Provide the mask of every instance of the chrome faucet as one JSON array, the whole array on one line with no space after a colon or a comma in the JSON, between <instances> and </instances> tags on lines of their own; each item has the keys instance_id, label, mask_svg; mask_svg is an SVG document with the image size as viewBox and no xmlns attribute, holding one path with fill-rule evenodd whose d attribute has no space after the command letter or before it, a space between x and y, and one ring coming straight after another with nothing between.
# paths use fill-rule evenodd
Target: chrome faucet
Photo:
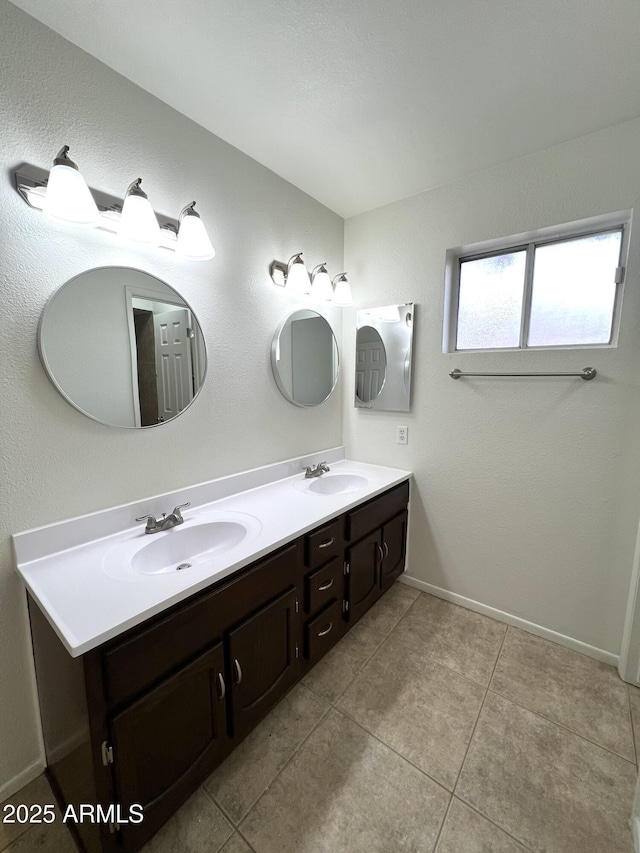
<instances>
[{"instance_id":1,"label":"chrome faucet","mask_svg":"<svg viewBox=\"0 0 640 853\"><path fill-rule=\"evenodd\" d=\"M151 534L170 529L175 526L184 523L184 519L181 513L181 509L190 506L190 501L184 504L176 506L170 515L163 513L161 519L157 519L152 515L147 515L134 519L140 522L146 520L145 534Z\"/></svg>"},{"instance_id":2,"label":"chrome faucet","mask_svg":"<svg viewBox=\"0 0 640 853\"><path fill-rule=\"evenodd\" d=\"M305 479L314 478L321 476L322 474L330 471L330 469L326 462L321 462L314 466L309 467L305 467Z\"/></svg>"}]
</instances>

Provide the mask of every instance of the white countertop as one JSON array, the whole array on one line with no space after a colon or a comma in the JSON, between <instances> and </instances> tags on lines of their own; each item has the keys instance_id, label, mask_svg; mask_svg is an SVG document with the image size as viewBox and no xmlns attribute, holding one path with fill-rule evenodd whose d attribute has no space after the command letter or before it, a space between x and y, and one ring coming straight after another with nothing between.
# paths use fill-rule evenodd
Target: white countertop
<instances>
[{"instance_id":1,"label":"white countertop","mask_svg":"<svg viewBox=\"0 0 640 853\"><path fill-rule=\"evenodd\" d=\"M13 536L17 571L70 654L76 657L224 578L345 511L410 478L411 472L340 459L338 448L192 487L192 492L199 497L222 493L226 496L183 510L185 525L150 536L144 534L144 525L132 520L147 511L160 515L158 497L26 532ZM250 531L244 540L222 555L195 562L188 570L149 575L117 570L117 557L136 548L208 519L241 517L236 512L248 517ZM352 473L367 477L367 485L357 491L330 495L303 493L292 484L304 477L303 473L282 477L282 473L301 469L301 465L329 458L331 473ZM164 510L169 513L175 505L189 499L189 488L162 497ZM234 484L246 489L230 494ZM108 532L97 539L96 530ZM263 482L249 489L247 484ZM265 482L271 475L280 478Z\"/></svg>"}]
</instances>

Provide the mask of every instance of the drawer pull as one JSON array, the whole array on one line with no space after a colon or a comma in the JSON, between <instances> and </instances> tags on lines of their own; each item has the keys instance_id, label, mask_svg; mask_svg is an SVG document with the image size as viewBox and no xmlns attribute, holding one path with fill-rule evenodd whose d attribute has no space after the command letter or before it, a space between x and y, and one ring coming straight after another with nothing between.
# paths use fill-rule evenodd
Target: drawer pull
<instances>
[{"instance_id":1,"label":"drawer pull","mask_svg":"<svg viewBox=\"0 0 640 853\"><path fill-rule=\"evenodd\" d=\"M324 591L328 589L333 585L334 581L335 580L331 579L330 580L318 587L318 591Z\"/></svg>"},{"instance_id":2,"label":"drawer pull","mask_svg":"<svg viewBox=\"0 0 640 853\"><path fill-rule=\"evenodd\" d=\"M234 659L235 680L237 685L241 684L243 675L241 667L238 660Z\"/></svg>"},{"instance_id":3,"label":"drawer pull","mask_svg":"<svg viewBox=\"0 0 640 853\"><path fill-rule=\"evenodd\" d=\"M378 554L378 559L380 563L384 560L384 553L382 548L379 543L376 546Z\"/></svg>"},{"instance_id":4,"label":"drawer pull","mask_svg":"<svg viewBox=\"0 0 640 853\"><path fill-rule=\"evenodd\" d=\"M389 554L389 550L388 545L385 540L383 543L384 553L384 557L385 559L388 558Z\"/></svg>"},{"instance_id":5,"label":"drawer pull","mask_svg":"<svg viewBox=\"0 0 640 853\"><path fill-rule=\"evenodd\" d=\"M220 700L224 699L226 692L226 688L224 678L222 673L218 673L219 685L219 698Z\"/></svg>"},{"instance_id":6,"label":"drawer pull","mask_svg":"<svg viewBox=\"0 0 640 853\"><path fill-rule=\"evenodd\" d=\"M334 623L330 622L327 628L326 628L318 633L318 637L322 637L326 635L332 630L333 624Z\"/></svg>"},{"instance_id":7,"label":"drawer pull","mask_svg":"<svg viewBox=\"0 0 640 853\"><path fill-rule=\"evenodd\" d=\"M319 548L326 548L332 545L334 541L333 537L329 538L331 539L326 540L318 545Z\"/></svg>"}]
</instances>

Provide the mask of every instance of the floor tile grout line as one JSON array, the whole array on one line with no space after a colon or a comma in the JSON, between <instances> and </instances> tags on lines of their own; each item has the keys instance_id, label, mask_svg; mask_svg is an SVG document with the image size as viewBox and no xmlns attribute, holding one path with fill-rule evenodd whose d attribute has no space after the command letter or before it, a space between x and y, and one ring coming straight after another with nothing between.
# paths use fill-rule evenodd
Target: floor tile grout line
<instances>
[{"instance_id":1,"label":"floor tile grout line","mask_svg":"<svg viewBox=\"0 0 640 853\"><path fill-rule=\"evenodd\" d=\"M465 763L467 759L477 728L489 691L489 687L487 685L477 717L462 761L453 787L453 794L455 795ZM490 684L492 679L505 643L508 631L508 627L504 634L494 664L488 684Z\"/></svg>"},{"instance_id":2,"label":"floor tile grout line","mask_svg":"<svg viewBox=\"0 0 640 853\"><path fill-rule=\"evenodd\" d=\"M525 705L494 689L488 688L487 691L503 699L552 725L555 725L559 728L602 750L615 757L620 759L633 766L637 766L635 762L626 757L572 729L566 725L550 718L538 711L535 711Z\"/></svg>"},{"instance_id":3,"label":"floor tile grout line","mask_svg":"<svg viewBox=\"0 0 640 853\"><path fill-rule=\"evenodd\" d=\"M255 853L255 851L251 844L249 843L247 839L239 829L236 829L237 834L239 835L248 847L250 852L251 853Z\"/></svg>"},{"instance_id":4,"label":"floor tile grout line","mask_svg":"<svg viewBox=\"0 0 640 853\"><path fill-rule=\"evenodd\" d=\"M437 850L443 830L450 812L454 798L452 794L451 796L441 824L439 828L437 836L435 842L432 853L437 853Z\"/></svg>"},{"instance_id":5,"label":"floor tile grout line","mask_svg":"<svg viewBox=\"0 0 640 853\"><path fill-rule=\"evenodd\" d=\"M354 718L347 712L339 708L334 708L335 711L354 724L368 735L372 737L387 749L395 754L395 755L418 771L424 776L448 793L451 797L454 793L444 784L440 781L436 779L415 763L410 759L403 755L396 749L384 741L380 736L369 730L361 723Z\"/></svg>"},{"instance_id":6,"label":"floor tile grout line","mask_svg":"<svg viewBox=\"0 0 640 853\"><path fill-rule=\"evenodd\" d=\"M534 848L531 847L530 844L519 839L506 829L479 809L479 807L466 801L463 797L454 794L451 798L457 800L476 813L485 820L505 834L513 840L524 849L528 853L534 853Z\"/></svg>"},{"instance_id":7,"label":"floor tile grout line","mask_svg":"<svg viewBox=\"0 0 640 853\"><path fill-rule=\"evenodd\" d=\"M312 728L304 739L298 745L280 769L259 796L234 827L240 832L240 825L248 817L251 812L264 796L293 760L315 731L322 723L332 708L332 706L327 702L328 707L323 712L320 718Z\"/></svg>"}]
</instances>

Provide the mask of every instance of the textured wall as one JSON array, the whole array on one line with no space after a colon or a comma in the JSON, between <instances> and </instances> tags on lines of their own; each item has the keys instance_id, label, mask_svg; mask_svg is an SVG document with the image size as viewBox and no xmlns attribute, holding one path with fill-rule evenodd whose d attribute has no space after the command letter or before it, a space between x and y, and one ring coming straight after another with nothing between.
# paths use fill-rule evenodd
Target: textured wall
<instances>
[{"instance_id":1,"label":"textured wall","mask_svg":"<svg viewBox=\"0 0 640 853\"><path fill-rule=\"evenodd\" d=\"M284 290L273 286L268 276L269 261L304 250L308 265L326 261L335 274L342 269L343 221L338 216L56 35L4 0L0 0L0 147L5 175L0 185L0 286L4 330L0 342L2 429L0 491L0 795L26 779L41 759L24 592L13 569L9 536L13 532L341 443L341 402L339 393L318 409L307 410L289 405L279 393L270 372L270 339L280 319L294 306ZM40 313L49 296L68 279L86 269L105 265L136 266L179 289L199 316L209 351L209 372L200 398L179 419L158 429L137 432L100 426L70 408L49 383L36 356L36 330ZM12 170L22 161L49 168L53 156L66 142L89 184L121 198L129 182L140 175L155 209L176 217L182 206L195 198L218 253L215 260L203 263L184 262L169 253L151 249L128 249L101 232L80 232L57 225L27 207L12 187ZM341 310L335 308L324 311L341 340Z\"/></svg>"},{"instance_id":2,"label":"textured wall","mask_svg":"<svg viewBox=\"0 0 640 853\"><path fill-rule=\"evenodd\" d=\"M449 248L637 206L640 201L640 121L627 123L484 172L348 220L345 229L345 264L360 286L358 307L414 300L418 304L415 334L413 407L410 415L377 413L353 409L353 310L345 314L344 350L350 360L345 373L345 442L348 456L411 469L415 472L410 539L410 573L419 579L618 655L639 511L638 446L638 400L640 384L640 240L636 231L632 236L618 348L610 349L470 354L442 354L445 251ZM482 371L579 370L588 364L598 368L597 380L527 379L450 380L451 368ZM408 447L395 445L395 424L409 424Z\"/></svg>"}]
</instances>

